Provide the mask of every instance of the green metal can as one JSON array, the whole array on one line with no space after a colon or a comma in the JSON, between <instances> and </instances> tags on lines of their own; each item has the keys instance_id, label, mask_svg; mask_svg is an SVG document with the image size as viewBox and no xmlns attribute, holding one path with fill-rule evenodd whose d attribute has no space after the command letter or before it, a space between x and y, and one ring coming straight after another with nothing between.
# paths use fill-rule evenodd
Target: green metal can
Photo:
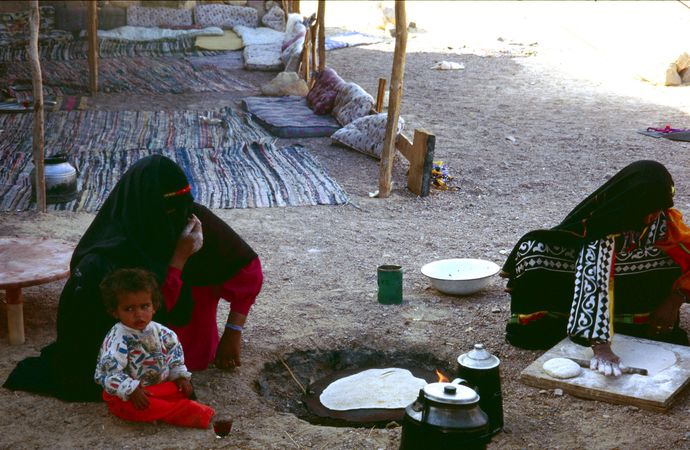
<instances>
[{"instance_id":1,"label":"green metal can","mask_svg":"<svg viewBox=\"0 0 690 450\"><path fill-rule=\"evenodd\" d=\"M377 268L378 290L378 302L382 304L402 304L402 267L397 265L382 265Z\"/></svg>"}]
</instances>

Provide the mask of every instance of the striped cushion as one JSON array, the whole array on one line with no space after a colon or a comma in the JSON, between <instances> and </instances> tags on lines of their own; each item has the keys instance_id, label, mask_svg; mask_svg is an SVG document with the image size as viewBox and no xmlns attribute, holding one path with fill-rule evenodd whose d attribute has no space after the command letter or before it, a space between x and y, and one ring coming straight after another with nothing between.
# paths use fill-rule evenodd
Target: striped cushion
<instances>
[{"instance_id":1,"label":"striped cushion","mask_svg":"<svg viewBox=\"0 0 690 450\"><path fill-rule=\"evenodd\" d=\"M287 138L310 137L328 137L341 127L331 115L316 115L307 105L304 97L294 96L286 96L284 97L248 97L243 100L243 106L259 123L275 136Z\"/></svg>"}]
</instances>

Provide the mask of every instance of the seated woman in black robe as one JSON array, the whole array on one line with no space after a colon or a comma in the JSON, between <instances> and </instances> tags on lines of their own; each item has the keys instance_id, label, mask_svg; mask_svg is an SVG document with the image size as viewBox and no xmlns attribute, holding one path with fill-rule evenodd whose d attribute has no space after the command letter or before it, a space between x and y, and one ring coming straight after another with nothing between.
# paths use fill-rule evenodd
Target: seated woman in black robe
<instances>
[{"instance_id":1,"label":"seated woman in black robe","mask_svg":"<svg viewBox=\"0 0 690 450\"><path fill-rule=\"evenodd\" d=\"M511 297L511 317L507 326L507 341L516 346L529 349L548 349L567 336L579 344L592 346L594 355L590 367L606 375L620 375L619 358L611 351L610 342L614 332L684 345L688 345L687 333L679 327L679 310L690 292L690 230L683 222L681 213L673 207L674 183L665 166L653 161L638 161L624 168L581 203L557 226L549 230L537 230L528 233L519 240L503 267L501 275L508 279L507 290Z\"/></svg>"},{"instance_id":2,"label":"seated woman in black robe","mask_svg":"<svg viewBox=\"0 0 690 450\"><path fill-rule=\"evenodd\" d=\"M19 363L4 384L6 388L40 393L71 401L101 401L101 389L93 380L98 351L105 335L116 321L105 309L101 297L99 285L107 273L117 268L136 267L147 269L155 274L162 288L165 304L156 313L153 319L175 330L184 349L186 362L190 370L203 370L214 360L217 367L230 368L240 364L241 331L248 312L260 290L263 279L260 262L256 254L230 227L206 208L193 202L190 185L181 168L171 160L162 156L150 156L137 161L120 179L76 247L70 263L71 275L62 291L58 308L56 340L42 350L40 356L27 358ZM231 302L231 311L221 339L216 322L216 308L221 297Z\"/></svg>"}]
</instances>

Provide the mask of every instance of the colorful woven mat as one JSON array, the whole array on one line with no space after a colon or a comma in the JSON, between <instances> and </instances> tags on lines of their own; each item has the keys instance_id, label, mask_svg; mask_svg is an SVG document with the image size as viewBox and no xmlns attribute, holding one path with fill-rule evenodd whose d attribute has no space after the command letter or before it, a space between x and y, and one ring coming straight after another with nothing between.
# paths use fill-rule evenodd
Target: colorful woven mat
<instances>
[{"instance_id":1,"label":"colorful woven mat","mask_svg":"<svg viewBox=\"0 0 690 450\"><path fill-rule=\"evenodd\" d=\"M227 71L211 68L200 71L195 70L191 64L182 58L146 58L138 57L136 58L126 58L104 59L99 62L99 84L101 92L112 93L120 92L137 93L164 93L219 92L253 90L253 85L230 75ZM76 61L46 61L42 63L43 82L46 88L53 89L55 94L72 95L84 94L88 92L89 78L88 64L86 60ZM31 68L29 62L18 62L6 65L0 78L0 83L7 85L15 83L19 80L31 80Z\"/></svg>"},{"instance_id":2,"label":"colorful woven mat","mask_svg":"<svg viewBox=\"0 0 690 450\"><path fill-rule=\"evenodd\" d=\"M69 155L81 151L108 149L116 151L125 151L135 149L192 148L212 148L233 147L240 143L265 142L272 143L275 139L257 124L227 108L209 111L117 111L83 110L67 112L55 112L46 114L44 137L44 147L47 154L65 153ZM4 130L0 138L0 157L3 161L13 153L20 152L32 153L33 114L0 114L0 129ZM217 126L204 122L201 117L220 118L223 122Z\"/></svg>"},{"instance_id":3,"label":"colorful woven mat","mask_svg":"<svg viewBox=\"0 0 690 450\"><path fill-rule=\"evenodd\" d=\"M211 55L223 53L218 51L196 49L194 37L180 37L182 38L164 40L137 42L108 39L99 39L99 58L128 57L135 57L139 56L152 57L188 55ZM42 61L53 60L71 60L88 59L88 42L85 40L69 41L70 42L58 41L50 43L42 43L39 47L40 56ZM0 45L0 62L19 61L28 61L29 57L26 45Z\"/></svg>"},{"instance_id":4,"label":"colorful woven mat","mask_svg":"<svg viewBox=\"0 0 690 450\"><path fill-rule=\"evenodd\" d=\"M134 161L151 154L163 154L178 162L188 176L196 200L211 208L233 208L343 204L347 202L346 193L305 148L298 145L277 149L274 144L275 139L258 126L228 109L218 111L127 112L91 111L56 112L46 114L46 154L67 153L69 162L78 169L79 198L69 203L49 205L49 209L93 212L99 208L119 178ZM18 211L32 209L30 172L33 167L31 148L32 114L4 114L0 118L0 157L4 168L0 173L0 211ZM223 119L220 125L209 125L199 116Z\"/></svg>"}]
</instances>

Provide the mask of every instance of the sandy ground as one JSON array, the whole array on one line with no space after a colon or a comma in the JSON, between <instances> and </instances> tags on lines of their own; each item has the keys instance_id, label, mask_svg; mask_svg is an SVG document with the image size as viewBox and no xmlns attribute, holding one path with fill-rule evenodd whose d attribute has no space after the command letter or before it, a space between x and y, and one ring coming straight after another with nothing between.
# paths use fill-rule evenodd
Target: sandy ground
<instances>
[{"instance_id":1,"label":"sandy ground","mask_svg":"<svg viewBox=\"0 0 690 450\"><path fill-rule=\"evenodd\" d=\"M266 282L245 330L242 368L230 373L212 369L194 375L199 398L236 419L231 437L217 441L212 432L126 423L110 416L103 404L68 404L49 398L0 389L0 448L244 448L393 449L399 446L401 428L355 428L312 425L259 396L256 383L265 364L273 364L294 351L314 352L357 347L430 353L449 364L479 341L501 358L506 430L495 437L489 448L690 449L690 393L682 392L666 414L576 398L526 386L516 380L521 370L542 353L515 349L504 342L504 327L509 314L509 300L498 277L485 291L465 298L446 296L432 289L418 269L429 260L453 257L485 258L501 264L517 239L529 229L554 226L575 204L623 166L638 159L655 159L667 165L677 186L676 206L684 213L690 212L689 144L642 136L635 131L650 126L688 127L689 88L663 88L636 80L635 67L679 46L671 36L688 29L689 10L678 2L622 2L452 3L409 2L408 20L416 21L420 32L410 34L402 109L408 133L420 126L436 135L436 159L447 162L456 188L419 199L405 188L405 161L396 160L393 192L387 200L368 197L378 186L378 162L358 153L330 145L328 139L302 140L351 196L347 206L225 210L216 211L247 239L263 259ZM25 289L26 344L8 346L5 308L0 308L0 380L4 378L18 361L37 352L54 338L57 301L63 282ZM393 42L329 52L328 63L346 78L375 93L378 77L390 77ZM0 235L36 235L62 238L76 243L94 215L69 213L19 213L0 216ZM237 94L133 98L101 95L91 104L105 108L194 108L201 105L235 104ZM398 306L381 306L376 301L376 266L396 263L404 268L404 303ZM335 3L331 26L347 26L345 12L374 7L373 2L349 4ZM433 71L429 66L443 60L463 62L463 71ZM242 76L258 85L272 76L245 72ZM682 309L682 325L690 329L690 308Z\"/></svg>"}]
</instances>

